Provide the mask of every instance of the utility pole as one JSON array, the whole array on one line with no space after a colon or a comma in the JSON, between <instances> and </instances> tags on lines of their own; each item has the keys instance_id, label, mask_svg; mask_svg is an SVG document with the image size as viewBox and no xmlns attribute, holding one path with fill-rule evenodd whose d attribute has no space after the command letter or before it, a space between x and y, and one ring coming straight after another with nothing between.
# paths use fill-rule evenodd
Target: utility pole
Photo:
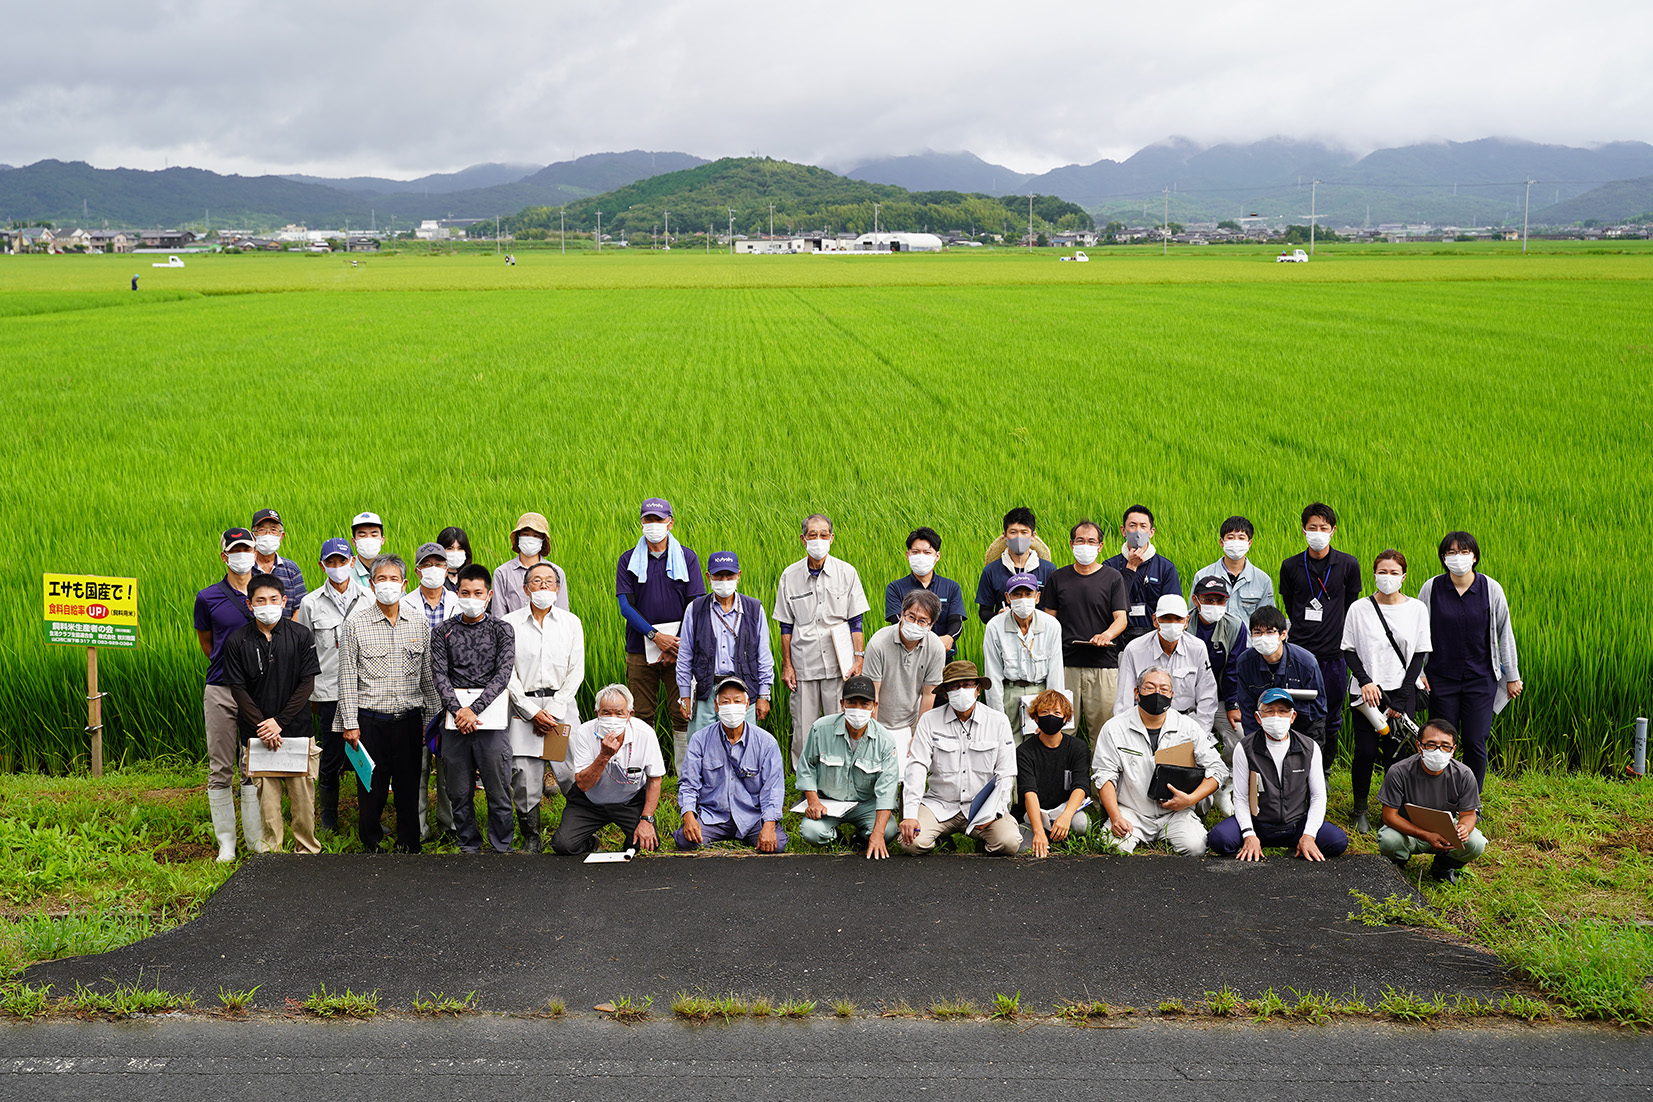
<instances>
[{"instance_id":1,"label":"utility pole","mask_svg":"<svg viewBox=\"0 0 1653 1102\"><path fill-rule=\"evenodd\" d=\"M1311 210L1310 221L1311 225L1310 256L1314 256L1317 222L1317 211L1316 202L1317 186L1320 180L1317 178L1311 181Z\"/></svg>"},{"instance_id":2,"label":"utility pole","mask_svg":"<svg viewBox=\"0 0 1653 1102\"><path fill-rule=\"evenodd\" d=\"M1537 181L1528 178L1525 182L1526 197L1524 205L1522 245L1522 253L1526 256L1527 250L1530 209L1530 191L1532 184Z\"/></svg>"},{"instance_id":3,"label":"utility pole","mask_svg":"<svg viewBox=\"0 0 1653 1102\"><path fill-rule=\"evenodd\" d=\"M1028 232L1027 236L1028 244L1028 250L1031 256L1033 245L1033 206L1034 196L1030 192L1029 197L1029 209Z\"/></svg>"},{"instance_id":4,"label":"utility pole","mask_svg":"<svg viewBox=\"0 0 1653 1102\"><path fill-rule=\"evenodd\" d=\"M601 217L602 213L599 208L596 212L596 224L597 226L595 238L596 242L596 250L600 255L601 247Z\"/></svg>"},{"instance_id":5,"label":"utility pole","mask_svg":"<svg viewBox=\"0 0 1653 1102\"><path fill-rule=\"evenodd\" d=\"M879 226L879 214L881 204L874 202L875 218L875 222L873 234L874 238L873 245L875 252L878 246Z\"/></svg>"},{"instance_id":6,"label":"utility pole","mask_svg":"<svg viewBox=\"0 0 1653 1102\"><path fill-rule=\"evenodd\" d=\"M709 256L710 249L710 239L713 232L713 228L711 222L708 225L708 231L706 237L706 251Z\"/></svg>"},{"instance_id":7,"label":"utility pole","mask_svg":"<svg viewBox=\"0 0 1653 1102\"><path fill-rule=\"evenodd\" d=\"M565 214L565 207L559 207L559 218L561 249L562 254L566 256L566 237Z\"/></svg>"},{"instance_id":8,"label":"utility pole","mask_svg":"<svg viewBox=\"0 0 1653 1102\"><path fill-rule=\"evenodd\" d=\"M734 208L727 208L729 211L729 250L732 256L734 252L733 230L732 225L734 216L736 212Z\"/></svg>"},{"instance_id":9,"label":"utility pole","mask_svg":"<svg viewBox=\"0 0 1653 1102\"><path fill-rule=\"evenodd\" d=\"M1169 225L1168 214L1168 202L1169 190L1168 186L1164 190L1164 215L1162 227L1162 256L1168 256Z\"/></svg>"},{"instance_id":10,"label":"utility pole","mask_svg":"<svg viewBox=\"0 0 1653 1102\"><path fill-rule=\"evenodd\" d=\"M496 257L500 255L500 222L499 217L496 213L496 233L495 237L496 245Z\"/></svg>"},{"instance_id":11,"label":"utility pole","mask_svg":"<svg viewBox=\"0 0 1653 1102\"><path fill-rule=\"evenodd\" d=\"M771 239L773 238L774 220L774 205L771 201L769 204L769 235Z\"/></svg>"},{"instance_id":12,"label":"utility pole","mask_svg":"<svg viewBox=\"0 0 1653 1102\"><path fill-rule=\"evenodd\" d=\"M669 218L669 210L664 211L664 244L669 251L670 245ZM651 157L651 166L652 164L652 155Z\"/></svg>"}]
</instances>

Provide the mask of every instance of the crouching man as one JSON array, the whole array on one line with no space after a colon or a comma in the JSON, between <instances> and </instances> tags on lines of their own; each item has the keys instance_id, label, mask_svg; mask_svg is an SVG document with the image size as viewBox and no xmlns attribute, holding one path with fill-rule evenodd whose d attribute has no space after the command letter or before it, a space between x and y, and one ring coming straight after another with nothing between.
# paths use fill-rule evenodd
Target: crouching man
<instances>
[{"instance_id":1,"label":"crouching man","mask_svg":"<svg viewBox=\"0 0 1653 1102\"><path fill-rule=\"evenodd\" d=\"M1295 855L1314 862L1340 856L1348 847L1348 837L1340 828L1324 821L1327 798L1319 744L1291 729L1297 717L1291 692L1275 687L1262 693L1257 716L1259 731L1243 740L1234 748L1232 764L1236 811L1207 834L1206 843L1211 852L1245 861L1261 861L1263 847L1294 847ZM1257 778L1257 814L1252 815L1249 796L1253 773Z\"/></svg>"},{"instance_id":2,"label":"crouching man","mask_svg":"<svg viewBox=\"0 0 1653 1102\"><path fill-rule=\"evenodd\" d=\"M752 695L739 677L727 676L717 682L713 694L719 721L691 734L677 793L683 826L673 836L678 850L692 850L711 842L733 840L753 847L763 853L784 853L788 837L780 827L785 789L784 763L775 737L747 720Z\"/></svg>"},{"instance_id":3,"label":"crouching man","mask_svg":"<svg viewBox=\"0 0 1653 1102\"><path fill-rule=\"evenodd\" d=\"M973 838L990 854L1013 855L1019 850L1021 835L1007 811L1017 770L1009 722L1002 710L984 706L978 698L988 679L979 676L974 662L958 661L947 664L937 691L948 703L925 713L917 722L904 769L904 817L900 824L901 848L909 855L929 854L942 838L964 833ZM990 782L995 786L973 820L972 804Z\"/></svg>"},{"instance_id":4,"label":"crouching man","mask_svg":"<svg viewBox=\"0 0 1653 1102\"><path fill-rule=\"evenodd\" d=\"M1459 869L1481 855L1487 842L1476 826L1480 804L1480 789L1470 768L1453 757L1457 742L1457 729L1447 720L1432 720L1421 729L1418 741L1419 753L1395 763L1388 770L1378 796L1382 809L1382 823L1378 832L1379 852L1403 868L1413 855L1434 854L1428 874L1435 879L1457 884ZM1456 820L1453 834L1438 834L1413 823L1408 816L1407 804L1447 812Z\"/></svg>"},{"instance_id":5,"label":"crouching man","mask_svg":"<svg viewBox=\"0 0 1653 1102\"><path fill-rule=\"evenodd\" d=\"M663 753L652 726L635 717L634 698L625 684L611 684L599 690L595 698L596 718L580 726L569 738L568 756L575 782L565 791L566 805L551 848L559 855L581 855L594 850L598 831L612 822L627 835L627 847L651 852L659 846L654 818L665 770Z\"/></svg>"},{"instance_id":6,"label":"crouching man","mask_svg":"<svg viewBox=\"0 0 1653 1102\"><path fill-rule=\"evenodd\" d=\"M799 827L802 840L820 846L837 842L840 823L850 823L856 830L850 844L863 850L869 859L888 858L887 843L895 838L897 829L893 817L899 776L894 737L874 718L876 689L871 677L859 675L848 678L841 692L842 712L819 719L809 729L794 781L805 801L804 818ZM840 815L829 815L822 803L823 799L853 804Z\"/></svg>"}]
</instances>

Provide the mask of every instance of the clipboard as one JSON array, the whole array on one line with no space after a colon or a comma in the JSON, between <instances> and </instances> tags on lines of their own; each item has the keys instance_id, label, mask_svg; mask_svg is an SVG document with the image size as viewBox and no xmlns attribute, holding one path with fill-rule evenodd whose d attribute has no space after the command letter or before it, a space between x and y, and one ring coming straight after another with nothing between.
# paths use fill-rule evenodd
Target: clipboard
<instances>
[{"instance_id":1,"label":"clipboard","mask_svg":"<svg viewBox=\"0 0 1653 1102\"><path fill-rule=\"evenodd\" d=\"M1452 840L1458 839L1456 816L1443 810L1407 803L1405 807L1406 818L1414 825Z\"/></svg>"},{"instance_id":2,"label":"clipboard","mask_svg":"<svg viewBox=\"0 0 1653 1102\"><path fill-rule=\"evenodd\" d=\"M1259 800L1261 789L1261 785L1259 777L1255 770L1248 773L1249 781L1249 808L1251 816L1255 819L1259 812Z\"/></svg>"},{"instance_id":3,"label":"clipboard","mask_svg":"<svg viewBox=\"0 0 1653 1102\"><path fill-rule=\"evenodd\" d=\"M502 730L507 728L509 720L509 691L501 691L484 711L477 715L480 730ZM460 689L456 688L453 692L461 705L468 708L481 696L482 688ZM446 716L445 729L450 730L457 730L455 718L451 713Z\"/></svg>"},{"instance_id":4,"label":"clipboard","mask_svg":"<svg viewBox=\"0 0 1653 1102\"><path fill-rule=\"evenodd\" d=\"M345 741L344 748L347 758L355 771L364 791L371 791L375 764L370 754L358 744Z\"/></svg>"},{"instance_id":5,"label":"clipboard","mask_svg":"<svg viewBox=\"0 0 1653 1102\"><path fill-rule=\"evenodd\" d=\"M276 750L269 750L262 741L256 737L248 739L248 763L247 776L252 777L265 777L288 778L307 776L311 742L309 737L283 737L281 747Z\"/></svg>"},{"instance_id":6,"label":"clipboard","mask_svg":"<svg viewBox=\"0 0 1653 1102\"><path fill-rule=\"evenodd\" d=\"M992 799L997 787L999 777L993 776L975 796L970 806L966 830L967 834L993 821L999 816L993 809L996 803Z\"/></svg>"},{"instance_id":7,"label":"clipboard","mask_svg":"<svg viewBox=\"0 0 1653 1102\"><path fill-rule=\"evenodd\" d=\"M644 643L644 654L646 662L650 664L656 664L660 662L662 655L661 649L650 639L645 636ZM674 636L678 636L681 626L681 621L650 625L657 631Z\"/></svg>"},{"instance_id":8,"label":"clipboard","mask_svg":"<svg viewBox=\"0 0 1653 1102\"><path fill-rule=\"evenodd\" d=\"M541 760L561 763L566 761L571 727L565 723L556 723L551 732L543 736L543 742L540 756Z\"/></svg>"},{"instance_id":9,"label":"clipboard","mask_svg":"<svg viewBox=\"0 0 1653 1102\"><path fill-rule=\"evenodd\" d=\"M852 633L849 623L845 621L830 628L829 636L835 651L842 678L848 678L853 667L854 661Z\"/></svg>"}]
</instances>

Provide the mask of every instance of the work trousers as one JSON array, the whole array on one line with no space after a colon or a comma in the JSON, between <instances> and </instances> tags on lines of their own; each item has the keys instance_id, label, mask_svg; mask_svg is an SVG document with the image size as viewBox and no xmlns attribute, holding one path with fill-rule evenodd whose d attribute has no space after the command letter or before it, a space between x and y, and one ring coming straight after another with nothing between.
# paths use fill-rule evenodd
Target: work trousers
<instances>
[{"instance_id":1,"label":"work trousers","mask_svg":"<svg viewBox=\"0 0 1653 1102\"><path fill-rule=\"evenodd\" d=\"M474 798L476 782L480 779L486 796L487 841L493 852L511 852L513 839L512 760L507 732L503 729L476 731L468 735L455 731L444 731L439 762L448 792L457 794L451 803L451 827L463 852L480 853L483 838L477 823Z\"/></svg>"},{"instance_id":2,"label":"work trousers","mask_svg":"<svg viewBox=\"0 0 1653 1102\"><path fill-rule=\"evenodd\" d=\"M1478 785L1483 791L1488 759L1488 742L1494 715L1497 685L1493 679L1453 680L1431 676L1429 714L1431 719L1446 719L1458 729L1458 741L1463 762L1474 774Z\"/></svg>"},{"instance_id":3,"label":"work trousers","mask_svg":"<svg viewBox=\"0 0 1653 1102\"><path fill-rule=\"evenodd\" d=\"M361 746L374 761L372 786L360 799L359 835L364 851L377 852L384 836L381 817L394 788L396 819L396 849L401 852L420 853L420 836L418 788L424 725L419 711L415 709L395 716L363 710L357 711Z\"/></svg>"},{"instance_id":4,"label":"work trousers","mask_svg":"<svg viewBox=\"0 0 1653 1102\"><path fill-rule=\"evenodd\" d=\"M801 818L799 829L800 839L814 845L830 845L839 841L839 826L846 822L855 827L860 836L870 838L876 823L877 808L875 800L864 800L857 803L842 816L823 815L820 819ZM892 841L898 833L898 813L892 810L887 820L884 835L886 842Z\"/></svg>"},{"instance_id":5,"label":"work trousers","mask_svg":"<svg viewBox=\"0 0 1653 1102\"><path fill-rule=\"evenodd\" d=\"M1319 739L1322 749L1323 770L1328 777L1332 764L1337 755L1346 712L1348 673L1346 658L1340 652L1335 658L1323 659L1317 658L1322 678L1327 707L1327 713Z\"/></svg>"},{"instance_id":6,"label":"work trousers","mask_svg":"<svg viewBox=\"0 0 1653 1102\"><path fill-rule=\"evenodd\" d=\"M542 843L540 820L541 816L546 762L539 757L513 756L511 760L511 796L518 823L522 830L525 852L540 853Z\"/></svg>"},{"instance_id":7,"label":"work trousers","mask_svg":"<svg viewBox=\"0 0 1653 1102\"><path fill-rule=\"evenodd\" d=\"M1405 864L1412 856L1431 855L1444 856L1450 864L1462 866L1482 855L1486 846L1486 840L1478 829L1473 830L1460 847L1441 855L1426 841L1393 829L1384 824L1378 827L1378 841L1381 854L1398 864Z\"/></svg>"},{"instance_id":8,"label":"work trousers","mask_svg":"<svg viewBox=\"0 0 1653 1102\"><path fill-rule=\"evenodd\" d=\"M316 737L321 748L318 781L322 783L332 782L336 784L343 773L355 773L349 766L341 733L332 730L337 710L337 701L313 701L310 706L316 729Z\"/></svg>"},{"instance_id":9,"label":"work trousers","mask_svg":"<svg viewBox=\"0 0 1653 1102\"><path fill-rule=\"evenodd\" d=\"M238 708L228 686L207 684L204 688L203 705L207 748L209 763L208 787L214 789L230 789L234 780L237 764L245 755L245 747L240 743L237 724Z\"/></svg>"},{"instance_id":10,"label":"work trousers","mask_svg":"<svg viewBox=\"0 0 1653 1102\"><path fill-rule=\"evenodd\" d=\"M436 826L445 832L451 833L456 829L446 772L442 765L441 757L430 752L427 742L422 750L418 816L422 841L429 840L431 834L430 813L432 802L429 791L431 776L435 773L435 797L434 802ZM458 732L443 729L441 733L441 750L445 755L447 739Z\"/></svg>"},{"instance_id":11,"label":"work trousers","mask_svg":"<svg viewBox=\"0 0 1653 1102\"><path fill-rule=\"evenodd\" d=\"M262 777L255 779L258 790L264 852L280 852L284 839L282 796L285 790L290 809L295 851L313 854L321 852L315 836L314 796L322 751L318 743L312 738L309 753L307 774L301 777Z\"/></svg>"},{"instance_id":12,"label":"work trousers","mask_svg":"<svg viewBox=\"0 0 1653 1102\"><path fill-rule=\"evenodd\" d=\"M1289 824L1270 824L1254 819L1252 824L1261 847L1281 847L1295 850L1306 828L1306 818ZM1243 844L1242 830L1236 817L1230 816L1222 821L1206 835L1207 849L1216 855L1230 857L1237 855ZM1323 823L1315 835L1315 844L1327 859L1343 855L1349 844L1348 834L1332 823Z\"/></svg>"},{"instance_id":13,"label":"work trousers","mask_svg":"<svg viewBox=\"0 0 1653 1102\"><path fill-rule=\"evenodd\" d=\"M702 821L702 845L731 840L756 848L761 831L761 824L746 835L739 834L733 822L707 823ZM697 844L688 842L681 828L674 833L674 840L677 850L690 851L699 848ZM788 842L788 835L778 822L776 828L776 853L784 853Z\"/></svg>"},{"instance_id":14,"label":"work trousers","mask_svg":"<svg viewBox=\"0 0 1653 1102\"><path fill-rule=\"evenodd\" d=\"M680 774L687 747L688 719L681 714L678 705L675 662L648 663L644 655L627 652L626 657L626 684L634 699L634 716L653 728L657 726L657 717L662 695L667 703L665 707L673 733L673 751L674 771Z\"/></svg>"},{"instance_id":15,"label":"work trousers","mask_svg":"<svg viewBox=\"0 0 1653 1102\"><path fill-rule=\"evenodd\" d=\"M817 719L839 712L843 680L835 676L816 679L798 679L796 691L791 694L789 703L792 721L792 733L790 743L791 766L795 774L799 764L806 734Z\"/></svg>"},{"instance_id":16,"label":"work trousers","mask_svg":"<svg viewBox=\"0 0 1653 1102\"><path fill-rule=\"evenodd\" d=\"M596 836L603 827L612 823L619 826L626 837L628 846L634 844L645 801L645 792L641 790L634 799L618 804L596 804L577 791L577 786L571 786L565 794L566 804L557 830L552 839L552 849L557 854L567 856L580 855L592 852L596 846Z\"/></svg>"},{"instance_id":17,"label":"work trousers","mask_svg":"<svg viewBox=\"0 0 1653 1102\"><path fill-rule=\"evenodd\" d=\"M1128 811L1121 812L1132 825L1132 834L1122 839L1113 834L1110 826L1106 837L1124 853L1129 854L1140 844L1150 843L1163 839L1167 840L1178 854L1186 856L1202 856L1206 848L1206 831L1194 810L1190 809L1167 813L1150 818Z\"/></svg>"},{"instance_id":18,"label":"work trousers","mask_svg":"<svg viewBox=\"0 0 1653 1102\"><path fill-rule=\"evenodd\" d=\"M1071 820L1069 837L1082 836L1088 832L1090 823L1087 813L1082 810L1075 813ZM1034 834L1030 824L1024 822L1019 828L1021 843L1018 852L1024 853L1031 850ZM1060 816L1062 809L1049 810L1041 808L1039 814L1048 840L1052 824Z\"/></svg>"},{"instance_id":19,"label":"work trousers","mask_svg":"<svg viewBox=\"0 0 1653 1102\"><path fill-rule=\"evenodd\" d=\"M1094 748L1100 728L1114 715L1114 705L1117 694L1119 673L1118 668L1064 667L1064 685L1073 695L1073 706L1075 710L1075 733Z\"/></svg>"},{"instance_id":20,"label":"work trousers","mask_svg":"<svg viewBox=\"0 0 1653 1102\"><path fill-rule=\"evenodd\" d=\"M902 844L902 850L909 855L916 856L931 853L941 839L964 833L969 819L967 812L961 812L944 821L939 820L926 806L920 804L916 817L919 825L915 840L910 844ZM1013 820L1004 814L967 835L979 843L987 854L1012 855L1020 849L1021 835Z\"/></svg>"},{"instance_id":21,"label":"work trousers","mask_svg":"<svg viewBox=\"0 0 1653 1102\"><path fill-rule=\"evenodd\" d=\"M1014 744L1018 748L1027 737L1023 730L1023 696L1035 695L1043 691L1044 682L1004 681L1003 686L1003 701L1002 710L1009 722Z\"/></svg>"}]
</instances>

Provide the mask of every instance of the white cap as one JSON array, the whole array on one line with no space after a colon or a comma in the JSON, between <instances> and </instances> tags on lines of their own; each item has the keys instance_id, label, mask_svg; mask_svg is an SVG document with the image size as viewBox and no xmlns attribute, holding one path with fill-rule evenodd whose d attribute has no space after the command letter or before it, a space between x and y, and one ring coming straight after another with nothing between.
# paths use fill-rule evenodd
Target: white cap
<instances>
[{"instance_id":1,"label":"white cap","mask_svg":"<svg viewBox=\"0 0 1653 1102\"><path fill-rule=\"evenodd\" d=\"M379 516L375 513L370 511L365 511L356 515L351 524L352 529L366 525L371 525L383 528L383 523Z\"/></svg>"},{"instance_id":2,"label":"white cap","mask_svg":"<svg viewBox=\"0 0 1653 1102\"><path fill-rule=\"evenodd\" d=\"M1172 593L1161 596L1156 604L1155 617L1169 615L1185 619L1189 614L1189 608L1184 598L1180 594Z\"/></svg>"}]
</instances>

